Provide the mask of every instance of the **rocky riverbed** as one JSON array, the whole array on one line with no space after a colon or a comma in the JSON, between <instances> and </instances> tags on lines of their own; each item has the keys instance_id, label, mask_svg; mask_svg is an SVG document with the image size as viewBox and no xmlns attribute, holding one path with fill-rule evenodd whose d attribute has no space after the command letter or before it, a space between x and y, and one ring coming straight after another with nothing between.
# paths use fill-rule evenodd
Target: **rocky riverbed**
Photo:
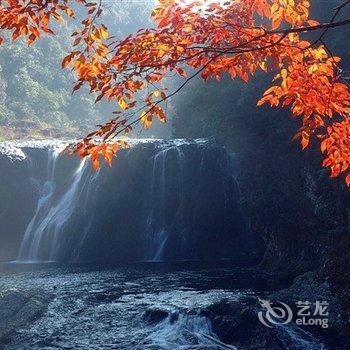
<instances>
[{"instance_id":1,"label":"rocky riverbed","mask_svg":"<svg viewBox=\"0 0 350 350\"><path fill-rule=\"evenodd\" d=\"M0 348L8 350L21 349L119 349L127 350L238 349L256 350L261 349L275 350L286 349L347 349L350 345L344 332L345 320L340 317L338 311L338 301L333 298L326 284L318 284L310 274L296 280L294 285L288 288L274 283L280 290L271 290L271 275L252 269L235 269L228 266L213 266L196 263L182 263L175 266L160 264L142 264L109 268L81 266L7 266L0 274L1 285L0 308ZM280 321L270 327L263 324L258 316L261 311L266 317L266 310L262 305L263 300L274 300L276 304L283 302L293 307L297 300L315 301L318 297L329 301L329 328L297 326L294 321L284 324Z\"/></svg>"}]
</instances>

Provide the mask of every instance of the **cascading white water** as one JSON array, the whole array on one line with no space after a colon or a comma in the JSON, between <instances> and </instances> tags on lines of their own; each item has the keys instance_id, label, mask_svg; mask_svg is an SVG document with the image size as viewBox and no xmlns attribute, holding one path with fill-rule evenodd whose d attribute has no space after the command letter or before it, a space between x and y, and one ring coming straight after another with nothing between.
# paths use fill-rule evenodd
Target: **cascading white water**
<instances>
[{"instance_id":1,"label":"cascading white water","mask_svg":"<svg viewBox=\"0 0 350 350\"><path fill-rule=\"evenodd\" d=\"M56 261L61 245L60 239L63 228L74 213L82 193L93 201L99 171L92 174L85 172L85 160L81 161L72 178L65 192L57 198L55 191L55 173L57 157L61 149L48 149L48 158L45 182L32 177L39 189L39 198L35 212L25 231L18 255L18 261L35 262L43 260L41 256L43 246L47 252L45 260ZM163 249L167 241L170 231L176 226L177 230L184 225L182 220L184 199L184 166L185 156L180 144L166 144L160 146L160 150L151 158L153 165L150 190L150 204L147 224L145 230L145 239L146 243L144 254L146 260L160 261L163 257ZM169 184L169 179L176 177L176 189L179 199L171 221L166 219L166 204L169 199L167 191ZM78 244L77 260L80 252L79 247L83 246L91 227L94 213L91 213L90 223L83 227ZM186 238L184 232L180 233L180 238L184 247ZM28 158L29 164L32 159Z\"/></svg>"},{"instance_id":2,"label":"cascading white water","mask_svg":"<svg viewBox=\"0 0 350 350\"><path fill-rule=\"evenodd\" d=\"M150 334L135 348L140 350L165 349L179 350L184 349L204 349L227 350L237 350L236 347L223 343L212 330L211 322L205 317L199 314L186 314L180 313L177 315L170 315L157 325L155 327Z\"/></svg>"},{"instance_id":3,"label":"cascading white water","mask_svg":"<svg viewBox=\"0 0 350 350\"><path fill-rule=\"evenodd\" d=\"M43 223L43 232L49 232L52 236L50 247L50 260L55 260L58 249L59 241L59 236L62 228L73 214L75 208L78 201L79 195L80 183L82 179L87 162L85 157L80 163L78 167L73 176L72 182L67 192L63 195L55 206L51 209Z\"/></svg>"},{"instance_id":4,"label":"cascading white water","mask_svg":"<svg viewBox=\"0 0 350 350\"><path fill-rule=\"evenodd\" d=\"M92 171L89 160L81 161L56 156L68 144L52 140L44 142L13 142L0 149L0 159L5 170L15 174L7 187L3 186L4 193L10 198L11 189L16 194L9 207L0 207L1 214L6 212L6 221L14 220L18 213L24 212L23 219L9 231L0 231L0 236L22 242L20 247L15 245L9 259L25 262L48 261L110 262L147 260L152 261L162 261L196 259L226 259L247 254L250 250L245 224L238 205L237 186L234 182L233 174L226 151L212 142L204 140L132 140L130 148L119 153L111 168L104 166L97 172ZM20 206L27 199L27 207Z\"/></svg>"},{"instance_id":5,"label":"cascading white water","mask_svg":"<svg viewBox=\"0 0 350 350\"><path fill-rule=\"evenodd\" d=\"M146 248L145 255L145 260L157 261L161 261L163 257L163 250L169 236L169 231L173 225L181 226L183 211L183 204L184 198L183 194L184 188L183 189L184 182L183 171L185 156L182 150L177 144L172 146L167 146L156 153L152 159L153 165L151 185L150 206L150 210L145 231ZM167 188L167 181L169 181L170 175L177 178L176 189L178 193L179 199L177 207L174 213L172 222L167 222L166 217L166 204L169 199L166 192ZM170 174L169 169L169 159L168 157L171 152L176 156L174 173Z\"/></svg>"},{"instance_id":6,"label":"cascading white water","mask_svg":"<svg viewBox=\"0 0 350 350\"><path fill-rule=\"evenodd\" d=\"M50 206L50 200L53 194L54 188L54 173L57 156L57 153L53 150L49 150L48 155L47 170L46 181L42 184L34 177L32 177L32 182L34 182L39 189L39 197L37 206L34 215L32 219L28 225L23 237L18 257L19 261L27 260L31 260L35 259L36 253L38 250L39 244L39 240L35 233L41 224L40 220L43 212L49 210ZM31 165L32 160L29 159L29 164ZM30 167L33 173L32 166Z\"/></svg>"},{"instance_id":7,"label":"cascading white water","mask_svg":"<svg viewBox=\"0 0 350 350\"><path fill-rule=\"evenodd\" d=\"M55 260L55 256L59 242L59 235L61 229L69 219L74 212L74 208L77 202L79 186L85 169L86 160L81 161L72 178L71 183L66 192L55 203L54 195L55 185L54 181L56 161L59 152L52 150L48 150L48 154L47 177L39 193L39 199L35 213L26 230L22 241L18 257L18 261L35 262L41 260L40 255L40 248L43 240L49 240L50 251L48 260Z\"/></svg>"}]
</instances>

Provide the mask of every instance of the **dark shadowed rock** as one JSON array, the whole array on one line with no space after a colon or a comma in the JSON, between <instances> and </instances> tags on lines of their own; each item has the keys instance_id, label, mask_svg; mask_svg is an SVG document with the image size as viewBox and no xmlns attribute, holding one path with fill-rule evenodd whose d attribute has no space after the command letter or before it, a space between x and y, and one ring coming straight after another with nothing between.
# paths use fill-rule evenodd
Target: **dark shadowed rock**
<instances>
[{"instance_id":1,"label":"dark shadowed rock","mask_svg":"<svg viewBox=\"0 0 350 350\"><path fill-rule=\"evenodd\" d=\"M339 302L332 291L329 283L325 281L318 281L314 272L308 272L308 273L298 276L295 280L293 285L288 288L276 292L269 296L270 300L282 301L293 307L297 301L307 301L314 303L317 301L327 301L329 305L328 307L329 317L329 327L336 328L342 324L342 320L340 318Z\"/></svg>"},{"instance_id":2,"label":"dark shadowed rock","mask_svg":"<svg viewBox=\"0 0 350 350\"><path fill-rule=\"evenodd\" d=\"M267 349L271 350L294 349L298 349L302 350L309 349L322 349L322 343L310 333L298 328L295 324L291 323L286 325L277 325L270 328L262 324L259 320L258 315L259 311L264 311L256 297L243 297L236 301L223 300L210 306L202 311L202 314L208 318L212 323L213 331L219 336L220 340L227 344L231 344L242 350L254 350Z\"/></svg>"},{"instance_id":3,"label":"dark shadowed rock","mask_svg":"<svg viewBox=\"0 0 350 350\"><path fill-rule=\"evenodd\" d=\"M162 321L167 317L169 316L169 312L165 310L159 309L155 309L151 308L153 309L147 309L144 314L143 316L146 321L152 323L158 323Z\"/></svg>"},{"instance_id":4,"label":"dark shadowed rock","mask_svg":"<svg viewBox=\"0 0 350 350\"><path fill-rule=\"evenodd\" d=\"M295 315L297 313L296 304L299 301L308 301L313 305L318 301L324 301L328 303L327 312L328 328L324 329L317 327L308 327L308 330L324 341L328 349L345 349L350 348L349 327L349 320L343 312L342 307L342 300L339 300L339 294L334 292L331 283L314 272L309 272L295 278L293 285L288 288L278 291L270 295L267 299L274 301L281 301L288 304L293 310Z\"/></svg>"},{"instance_id":5,"label":"dark shadowed rock","mask_svg":"<svg viewBox=\"0 0 350 350\"><path fill-rule=\"evenodd\" d=\"M0 350L10 341L13 334L22 327L28 326L31 323L41 317L47 308L49 302L52 298L52 295L38 291L20 291L16 289L13 289L0 292Z\"/></svg>"}]
</instances>

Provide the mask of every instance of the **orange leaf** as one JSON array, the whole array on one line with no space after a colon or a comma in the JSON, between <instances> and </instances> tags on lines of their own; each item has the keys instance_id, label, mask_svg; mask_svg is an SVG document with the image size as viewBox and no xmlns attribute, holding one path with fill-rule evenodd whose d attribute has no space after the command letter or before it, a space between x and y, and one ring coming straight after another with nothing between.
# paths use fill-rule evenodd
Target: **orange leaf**
<instances>
[{"instance_id":1,"label":"orange leaf","mask_svg":"<svg viewBox=\"0 0 350 350\"><path fill-rule=\"evenodd\" d=\"M140 117L140 121L143 126L147 129L151 127L152 123L152 119L153 119L151 114L144 111L141 115Z\"/></svg>"},{"instance_id":2,"label":"orange leaf","mask_svg":"<svg viewBox=\"0 0 350 350\"><path fill-rule=\"evenodd\" d=\"M93 158L92 159L92 165L94 170L97 171L100 167L100 162L98 156Z\"/></svg>"},{"instance_id":3,"label":"orange leaf","mask_svg":"<svg viewBox=\"0 0 350 350\"><path fill-rule=\"evenodd\" d=\"M345 179L347 186L350 186L350 172L346 177Z\"/></svg>"},{"instance_id":4,"label":"orange leaf","mask_svg":"<svg viewBox=\"0 0 350 350\"><path fill-rule=\"evenodd\" d=\"M180 76L183 77L187 77L187 73L182 69L178 67L175 68L175 69Z\"/></svg>"},{"instance_id":5,"label":"orange leaf","mask_svg":"<svg viewBox=\"0 0 350 350\"><path fill-rule=\"evenodd\" d=\"M62 67L62 69L64 69L69 65L72 60L74 56L71 54L67 55L63 60L61 65Z\"/></svg>"}]
</instances>

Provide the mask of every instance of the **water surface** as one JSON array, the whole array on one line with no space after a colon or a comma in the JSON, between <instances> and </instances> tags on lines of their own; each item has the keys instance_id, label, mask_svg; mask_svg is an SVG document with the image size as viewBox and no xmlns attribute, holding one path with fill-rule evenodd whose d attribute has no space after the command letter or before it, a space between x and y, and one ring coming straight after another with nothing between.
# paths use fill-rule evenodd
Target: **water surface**
<instances>
[{"instance_id":1,"label":"water surface","mask_svg":"<svg viewBox=\"0 0 350 350\"><path fill-rule=\"evenodd\" d=\"M245 268L231 268L229 262L215 266L211 263L182 262L177 264L143 263L120 266L105 266L93 267L85 265L25 264L1 265L1 289L15 288L22 289L36 289L44 293L53 293L54 297L43 317L29 327L19 330L6 349L89 349L154 350L233 349L232 345L222 343L212 329L211 323L200 311L222 300L236 300L244 295L264 295L267 289L265 280L257 271ZM310 345L307 349L315 348Z\"/></svg>"}]
</instances>

